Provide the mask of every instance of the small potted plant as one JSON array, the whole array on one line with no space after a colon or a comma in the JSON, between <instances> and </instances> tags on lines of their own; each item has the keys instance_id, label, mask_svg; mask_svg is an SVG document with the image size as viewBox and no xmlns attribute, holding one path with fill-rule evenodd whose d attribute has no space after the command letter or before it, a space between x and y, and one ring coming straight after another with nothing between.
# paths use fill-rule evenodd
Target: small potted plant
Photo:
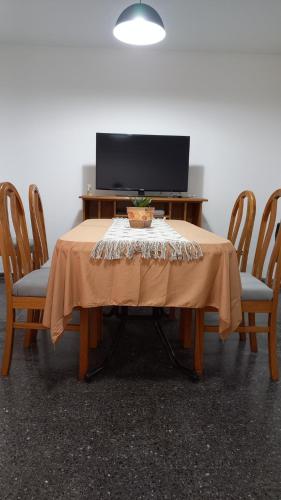
<instances>
[{"instance_id":1,"label":"small potted plant","mask_svg":"<svg viewBox=\"0 0 281 500\"><path fill-rule=\"evenodd\" d=\"M127 212L130 225L133 228L146 228L151 226L152 221L154 213L154 207L149 206L151 202L151 198L145 197L140 197L136 198L132 198L132 202L133 206L131 207L127 207Z\"/></svg>"}]
</instances>

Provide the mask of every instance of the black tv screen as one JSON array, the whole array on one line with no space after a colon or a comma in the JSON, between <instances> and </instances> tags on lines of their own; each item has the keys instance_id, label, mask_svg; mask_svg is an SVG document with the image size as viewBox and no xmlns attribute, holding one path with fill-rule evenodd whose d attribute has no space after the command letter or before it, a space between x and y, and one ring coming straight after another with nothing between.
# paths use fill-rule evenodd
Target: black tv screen
<instances>
[{"instance_id":1,"label":"black tv screen","mask_svg":"<svg viewBox=\"0 0 281 500\"><path fill-rule=\"evenodd\" d=\"M180 192L187 191L188 183L189 151L190 137L183 136L144 135L128 134L96 133L96 189L121 190L156 191Z\"/></svg>"}]
</instances>

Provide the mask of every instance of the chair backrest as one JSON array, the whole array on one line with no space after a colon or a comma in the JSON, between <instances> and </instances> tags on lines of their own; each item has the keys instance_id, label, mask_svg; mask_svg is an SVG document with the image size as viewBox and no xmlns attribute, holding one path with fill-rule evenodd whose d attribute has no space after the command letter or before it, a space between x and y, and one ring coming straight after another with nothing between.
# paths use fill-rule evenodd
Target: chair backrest
<instances>
[{"instance_id":1,"label":"chair backrest","mask_svg":"<svg viewBox=\"0 0 281 500\"><path fill-rule=\"evenodd\" d=\"M39 269L49 258L47 240L45 226L44 215L42 203L38 187L34 184L29 186L29 201L30 215L33 235L34 245L34 265L35 269Z\"/></svg>"},{"instance_id":2,"label":"chair backrest","mask_svg":"<svg viewBox=\"0 0 281 500\"><path fill-rule=\"evenodd\" d=\"M252 274L259 279L261 279L263 275L263 270L266 257L270 243L275 235L278 201L281 196L281 189L278 189L270 196L266 204L262 217L258 238L254 260ZM280 230L276 238L276 244L278 241L278 235L280 236ZM274 261L274 256L277 250L276 249L274 254L274 249L272 253ZM273 248L277 248L275 244Z\"/></svg>"},{"instance_id":3,"label":"chair backrest","mask_svg":"<svg viewBox=\"0 0 281 500\"><path fill-rule=\"evenodd\" d=\"M239 267L242 272L246 271L250 244L252 235L256 211L256 201L254 193L251 191L242 191L239 195L235 202L231 215L227 238L231 241L237 252Z\"/></svg>"},{"instance_id":4,"label":"chair backrest","mask_svg":"<svg viewBox=\"0 0 281 500\"><path fill-rule=\"evenodd\" d=\"M30 247L24 210L20 196L14 185L8 182L0 183L0 242L7 294L12 293L12 289L13 283L33 270L33 266L32 257Z\"/></svg>"},{"instance_id":5,"label":"chair backrest","mask_svg":"<svg viewBox=\"0 0 281 500\"><path fill-rule=\"evenodd\" d=\"M274 298L276 301L276 306L277 306L280 289L281 279L281 231L278 231L270 258L266 278L266 284L273 289L274 293Z\"/></svg>"}]
</instances>

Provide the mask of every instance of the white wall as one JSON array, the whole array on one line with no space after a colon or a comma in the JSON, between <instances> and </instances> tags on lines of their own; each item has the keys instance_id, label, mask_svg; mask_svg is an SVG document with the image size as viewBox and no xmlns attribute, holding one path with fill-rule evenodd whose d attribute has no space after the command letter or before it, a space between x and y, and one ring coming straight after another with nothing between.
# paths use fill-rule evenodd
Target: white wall
<instances>
[{"instance_id":1,"label":"white wall","mask_svg":"<svg viewBox=\"0 0 281 500\"><path fill-rule=\"evenodd\" d=\"M26 202L29 183L37 183L40 189L44 204L49 242L52 248L58 237L81 219L81 201L77 197L86 190L87 181L93 183L95 158L95 132L99 131L191 135L191 166L189 192L205 195L210 201L204 207L205 226L220 234L226 235L230 210L237 195L243 189L253 189L257 198L257 228L264 203L273 190L281 186L280 150L281 134L281 57L252 55L170 52L152 49L126 48L114 51L64 48L39 48L1 47L0 52L0 179L14 182Z\"/></svg>"}]
</instances>

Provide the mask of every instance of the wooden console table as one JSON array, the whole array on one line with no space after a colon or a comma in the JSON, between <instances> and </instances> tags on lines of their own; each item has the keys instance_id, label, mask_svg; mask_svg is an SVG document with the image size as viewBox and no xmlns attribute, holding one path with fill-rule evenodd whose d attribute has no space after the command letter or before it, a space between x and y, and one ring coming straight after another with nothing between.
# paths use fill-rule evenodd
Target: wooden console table
<instances>
[{"instance_id":1,"label":"wooden console table","mask_svg":"<svg viewBox=\"0 0 281 500\"><path fill-rule=\"evenodd\" d=\"M202 217L202 203L209 201L205 198L185 197L171 197L149 196L152 200L151 205L157 209L164 210L166 218L184 220L192 223L201 227ZM83 200L83 220L94 218L109 218L126 216L126 206L132 206L131 197L125 196L115 196L111 195L107 196L84 195L79 197Z\"/></svg>"}]
</instances>

